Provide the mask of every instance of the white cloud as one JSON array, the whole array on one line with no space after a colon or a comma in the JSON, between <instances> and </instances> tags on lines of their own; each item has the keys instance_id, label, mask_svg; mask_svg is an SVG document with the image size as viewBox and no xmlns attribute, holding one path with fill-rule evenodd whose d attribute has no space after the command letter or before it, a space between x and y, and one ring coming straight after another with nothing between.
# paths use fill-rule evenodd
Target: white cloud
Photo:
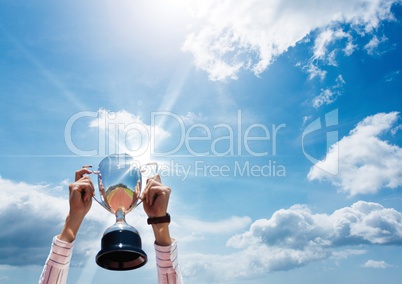
<instances>
[{"instance_id":1,"label":"white cloud","mask_svg":"<svg viewBox=\"0 0 402 284\"><path fill-rule=\"evenodd\" d=\"M264 244L269 246L287 248L298 250L303 250L306 248L317 248L336 247L358 243L363 244L367 243L374 244L395 244L402 242L402 214L394 209L385 208L379 204L360 201L355 203L350 207L341 208L330 215L324 214L313 214L308 207L300 205L295 205L288 209L283 209L274 213L271 219L261 219L254 222L246 233L232 237L227 244L232 247L243 248L251 244Z\"/></svg>"},{"instance_id":2,"label":"white cloud","mask_svg":"<svg viewBox=\"0 0 402 284\"><path fill-rule=\"evenodd\" d=\"M338 53L338 48L333 46L337 43L343 39L346 39L345 47L342 50L345 55L349 56L357 49L357 45L353 44L353 38L351 34L343 31L341 28L334 29L333 27L327 27L321 30L314 41L313 54L308 63L303 68L309 75L309 79L314 79L312 78L318 77L322 80L325 78L326 72L317 66L322 65L326 65L337 66L336 57Z\"/></svg>"},{"instance_id":3,"label":"white cloud","mask_svg":"<svg viewBox=\"0 0 402 284\"><path fill-rule=\"evenodd\" d=\"M89 127L96 128L100 131L99 137L104 137L105 141L99 141L100 146L98 147L110 154L115 153L127 153L137 158L141 158L145 161L149 160L152 142L159 143L171 135L166 131L157 125L148 125L142 121L141 117L123 110L113 112L103 109L98 109L98 116L89 123Z\"/></svg>"},{"instance_id":4,"label":"white cloud","mask_svg":"<svg viewBox=\"0 0 402 284\"><path fill-rule=\"evenodd\" d=\"M381 21L394 19L389 7L400 0L386 0L378 1L356 0L326 1L302 1L259 0L247 1L236 0L212 1L199 0L189 4L200 21L199 25L193 26L182 47L183 51L193 53L195 65L208 73L211 80L236 79L241 69L249 70L258 75L264 71L277 57L285 52L312 32L318 29L324 31L320 34L321 40L316 41L314 54L320 58L324 57L328 43L345 37L348 39L344 52L350 55L355 48L351 36L340 29L334 30L330 27L345 23L358 30L360 34L370 33L378 27Z\"/></svg>"},{"instance_id":5,"label":"white cloud","mask_svg":"<svg viewBox=\"0 0 402 284\"><path fill-rule=\"evenodd\" d=\"M320 95L314 98L313 103L313 107L316 108L317 108L323 105L327 105L333 103L336 98L336 94L330 89L329 88L321 90L321 91Z\"/></svg>"},{"instance_id":6,"label":"white cloud","mask_svg":"<svg viewBox=\"0 0 402 284\"><path fill-rule=\"evenodd\" d=\"M314 108L318 108L323 105L328 105L334 102L337 98L339 96L342 94L342 88L345 84L345 82L342 76L340 75L339 75L336 80L336 84L330 88L322 89L320 95L314 98L312 103Z\"/></svg>"},{"instance_id":7,"label":"white cloud","mask_svg":"<svg viewBox=\"0 0 402 284\"><path fill-rule=\"evenodd\" d=\"M180 115L180 117L184 123L190 125L201 122L205 120L204 116L200 113L197 114L193 112L188 112L184 115Z\"/></svg>"},{"instance_id":8,"label":"white cloud","mask_svg":"<svg viewBox=\"0 0 402 284\"><path fill-rule=\"evenodd\" d=\"M399 131L402 130L402 124L401 124L399 125L398 125L392 129L391 130L391 134L394 135Z\"/></svg>"},{"instance_id":9,"label":"white cloud","mask_svg":"<svg viewBox=\"0 0 402 284\"><path fill-rule=\"evenodd\" d=\"M367 268L384 269L391 267L393 266L391 265L390 265L384 261L381 261L369 260L363 264L362 267Z\"/></svg>"},{"instance_id":10,"label":"white cloud","mask_svg":"<svg viewBox=\"0 0 402 284\"><path fill-rule=\"evenodd\" d=\"M60 233L69 210L68 197L68 186L66 180L54 186L43 184L34 185L0 178L0 190L2 193L2 201L0 204L0 226L8 229L0 231L0 265L4 264L12 266L23 266L32 264L37 265L43 265L49 252L52 238ZM76 245L74 256L73 263L86 261L88 254L92 251L99 250L100 246L100 239L105 228L113 224L113 215L109 213L93 202L93 206L85 219L77 237L80 241ZM110 223L107 223L107 217L110 217Z\"/></svg>"},{"instance_id":11,"label":"white cloud","mask_svg":"<svg viewBox=\"0 0 402 284\"><path fill-rule=\"evenodd\" d=\"M328 45L335 41L340 40L338 39L346 38L350 40L347 42L351 42L352 38L350 34L346 33L342 30L341 29L333 30L332 28L328 28L320 33L315 40L314 44L313 53L313 58L315 59L319 59L324 60L326 56L328 53Z\"/></svg>"},{"instance_id":12,"label":"white cloud","mask_svg":"<svg viewBox=\"0 0 402 284\"><path fill-rule=\"evenodd\" d=\"M248 217L244 217L232 216L232 217L225 219L211 222L198 220L193 218L185 217L176 217L177 223L171 225L179 232L177 238L182 242L192 242L195 240L205 239L205 235L227 235L245 229L251 223L251 219Z\"/></svg>"},{"instance_id":13,"label":"white cloud","mask_svg":"<svg viewBox=\"0 0 402 284\"><path fill-rule=\"evenodd\" d=\"M402 168L400 167L402 160L402 149L396 145L393 145L386 141L380 139L380 135L390 131L398 119L398 112L392 112L390 113L380 113L366 118L357 125L348 135L344 137L330 149L325 158L314 165L310 170L308 174L308 180L327 180L350 195L376 193L382 188L387 187L392 189L402 185ZM332 169L339 165L338 174L332 175L322 169Z\"/></svg>"},{"instance_id":14,"label":"white cloud","mask_svg":"<svg viewBox=\"0 0 402 284\"><path fill-rule=\"evenodd\" d=\"M379 53L378 50L379 46L383 43L387 41L388 39L384 36L380 39L379 40L377 36L373 36L373 37L364 47L368 54L372 55L376 53L376 52Z\"/></svg>"},{"instance_id":15,"label":"white cloud","mask_svg":"<svg viewBox=\"0 0 402 284\"><path fill-rule=\"evenodd\" d=\"M348 42L343 50L343 51L347 57L348 56L349 56L356 50L357 46L358 45L353 44L353 42L352 41L348 41Z\"/></svg>"},{"instance_id":16,"label":"white cloud","mask_svg":"<svg viewBox=\"0 0 402 284\"><path fill-rule=\"evenodd\" d=\"M188 277L192 277L204 280L212 279L226 283L233 279L238 279L251 276L256 277L261 274L274 271L293 269L317 260L330 259L337 260L366 253L362 246L368 244L387 245L391 244L402 245L402 213L390 208L385 208L377 203L359 201L349 207L345 207L335 211L331 214L322 214L314 213L305 205L295 205L288 209L277 210L269 219L261 219L254 222L246 232L233 236L227 241L227 245L239 250L231 254L223 255L216 255L194 254L181 256L182 261L183 273ZM357 245L358 249L350 248Z\"/></svg>"},{"instance_id":17,"label":"white cloud","mask_svg":"<svg viewBox=\"0 0 402 284\"><path fill-rule=\"evenodd\" d=\"M386 82L390 82L394 80L399 76L400 72L400 70L396 70L396 71L391 72L387 74L386 74L384 78Z\"/></svg>"},{"instance_id":18,"label":"white cloud","mask_svg":"<svg viewBox=\"0 0 402 284\"><path fill-rule=\"evenodd\" d=\"M312 78L319 77L322 81L325 77L327 72L326 71L321 69L314 64L314 61L310 60L310 63L302 68L309 74L309 79L314 79Z\"/></svg>"},{"instance_id":19,"label":"white cloud","mask_svg":"<svg viewBox=\"0 0 402 284\"><path fill-rule=\"evenodd\" d=\"M0 204L0 214L5 214L15 210L20 211L25 211L29 214L34 214L41 218L46 219L53 217L54 220L60 221L64 221L63 219L58 217L59 214L52 215L55 213L60 213L65 216L68 210L62 206L63 200L52 195L52 188L47 184L30 185L23 182L16 182L6 179L0 178L0 188L3 194L2 201ZM58 186L55 191L59 192Z\"/></svg>"},{"instance_id":20,"label":"white cloud","mask_svg":"<svg viewBox=\"0 0 402 284\"><path fill-rule=\"evenodd\" d=\"M0 264L19 265L37 264L44 261L49 251L51 241L54 235L59 234L68 211L68 200L54 196L54 191L58 192L58 189L54 189L48 185L31 185L21 182L16 182L6 179L0 178L0 190L2 193L2 200L0 204L0 226L8 229L0 231L0 255L2 255Z\"/></svg>"}]
</instances>

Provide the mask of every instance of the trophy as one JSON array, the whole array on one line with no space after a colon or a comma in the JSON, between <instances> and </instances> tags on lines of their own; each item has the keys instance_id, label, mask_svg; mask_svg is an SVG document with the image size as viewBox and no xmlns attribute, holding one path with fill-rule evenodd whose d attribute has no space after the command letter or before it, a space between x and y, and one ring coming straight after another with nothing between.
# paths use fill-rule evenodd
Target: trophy
<instances>
[{"instance_id":1,"label":"trophy","mask_svg":"<svg viewBox=\"0 0 402 284\"><path fill-rule=\"evenodd\" d=\"M146 167L154 166L154 173L157 173L157 163L150 163L142 165L128 154L114 154L106 157L99 163L99 167L97 171L92 172L98 176L98 192L94 198L101 206L116 216L116 222L104 232L101 242L101 248L96 257L96 263L103 268L111 270L129 270L138 268L146 264L147 260L147 255L142 249L142 244L140 236L138 232L134 227L127 224L125 220L125 215L138 206L141 202L140 197L142 182L142 173L149 169Z\"/></svg>"}]
</instances>

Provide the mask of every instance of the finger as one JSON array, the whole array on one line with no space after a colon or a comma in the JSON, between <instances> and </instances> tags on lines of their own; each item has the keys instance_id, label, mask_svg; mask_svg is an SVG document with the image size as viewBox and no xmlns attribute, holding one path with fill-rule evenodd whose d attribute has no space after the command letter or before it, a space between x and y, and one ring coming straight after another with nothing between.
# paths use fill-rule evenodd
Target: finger
<instances>
[{"instance_id":1,"label":"finger","mask_svg":"<svg viewBox=\"0 0 402 284\"><path fill-rule=\"evenodd\" d=\"M90 200L94 195L94 186L89 176L84 176L79 180L82 196L83 200L86 201Z\"/></svg>"},{"instance_id":2,"label":"finger","mask_svg":"<svg viewBox=\"0 0 402 284\"><path fill-rule=\"evenodd\" d=\"M91 180L90 181L89 177L84 177L79 180L81 181L76 182L71 185L71 194L75 195L75 194L79 193L83 201L88 201L94 194L94 187Z\"/></svg>"},{"instance_id":3,"label":"finger","mask_svg":"<svg viewBox=\"0 0 402 284\"><path fill-rule=\"evenodd\" d=\"M85 174L91 174L92 172L92 171L84 166L84 167L80 169L75 172L75 181L77 181L82 178Z\"/></svg>"},{"instance_id":4,"label":"finger","mask_svg":"<svg viewBox=\"0 0 402 284\"><path fill-rule=\"evenodd\" d=\"M73 203L78 204L84 201L84 198L85 186L80 184L81 183L74 183L69 186L70 191L70 202L72 201Z\"/></svg>"},{"instance_id":5,"label":"finger","mask_svg":"<svg viewBox=\"0 0 402 284\"><path fill-rule=\"evenodd\" d=\"M145 194L146 196L146 203L149 203L147 204L152 205L155 197L155 194L157 194L158 189L161 185L160 183L152 179L148 182L147 186L147 190Z\"/></svg>"},{"instance_id":6,"label":"finger","mask_svg":"<svg viewBox=\"0 0 402 284\"><path fill-rule=\"evenodd\" d=\"M155 181L161 184L161 179L159 174L156 174L156 175L147 179L147 183L151 180Z\"/></svg>"},{"instance_id":7,"label":"finger","mask_svg":"<svg viewBox=\"0 0 402 284\"><path fill-rule=\"evenodd\" d=\"M156 174L153 178L154 180L161 184L162 183L161 178L159 174Z\"/></svg>"},{"instance_id":8,"label":"finger","mask_svg":"<svg viewBox=\"0 0 402 284\"><path fill-rule=\"evenodd\" d=\"M148 180L147 183L143 191L142 191L140 199L143 200L144 203L146 200L146 196L148 189ZM138 180L137 184L138 186L139 182Z\"/></svg>"},{"instance_id":9,"label":"finger","mask_svg":"<svg viewBox=\"0 0 402 284\"><path fill-rule=\"evenodd\" d=\"M76 183L83 184L87 184L92 187L93 187L93 184L91 178L88 176L84 176L77 181L76 182Z\"/></svg>"},{"instance_id":10,"label":"finger","mask_svg":"<svg viewBox=\"0 0 402 284\"><path fill-rule=\"evenodd\" d=\"M91 180L90 179L87 185L84 190L84 194L83 199L85 201L91 200L91 199L94 195L94 187Z\"/></svg>"},{"instance_id":11,"label":"finger","mask_svg":"<svg viewBox=\"0 0 402 284\"><path fill-rule=\"evenodd\" d=\"M150 190L152 185L152 181L153 180L149 179L148 178L146 186L143 193L143 202L147 204L149 204L150 201L149 196Z\"/></svg>"},{"instance_id":12,"label":"finger","mask_svg":"<svg viewBox=\"0 0 402 284\"><path fill-rule=\"evenodd\" d=\"M150 188L148 195L148 201L150 206L152 206L156 198L159 194L157 186L152 186L154 187Z\"/></svg>"}]
</instances>

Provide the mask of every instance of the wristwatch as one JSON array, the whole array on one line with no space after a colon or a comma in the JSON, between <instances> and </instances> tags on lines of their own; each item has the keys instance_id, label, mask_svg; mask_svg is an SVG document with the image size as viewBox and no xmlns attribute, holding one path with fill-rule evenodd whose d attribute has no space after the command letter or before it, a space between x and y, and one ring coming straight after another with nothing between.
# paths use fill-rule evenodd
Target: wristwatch
<instances>
[{"instance_id":1,"label":"wristwatch","mask_svg":"<svg viewBox=\"0 0 402 284\"><path fill-rule=\"evenodd\" d=\"M169 212L168 214L167 212L165 216L157 217L152 217L147 219L148 226L149 225L153 224L166 223L170 223L171 219Z\"/></svg>"}]
</instances>

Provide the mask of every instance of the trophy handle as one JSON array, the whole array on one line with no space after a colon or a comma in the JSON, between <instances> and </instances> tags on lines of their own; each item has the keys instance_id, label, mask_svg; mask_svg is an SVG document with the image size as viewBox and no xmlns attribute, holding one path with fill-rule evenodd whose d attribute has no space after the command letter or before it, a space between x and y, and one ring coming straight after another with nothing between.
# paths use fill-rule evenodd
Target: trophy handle
<instances>
[{"instance_id":1,"label":"trophy handle","mask_svg":"<svg viewBox=\"0 0 402 284\"><path fill-rule=\"evenodd\" d=\"M104 208L108 211L111 212L109 208L105 205L105 203L97 199L95 195L93 195L93 199ZM92 174L99 175L100 175L100 171L98 171L92 170L92 165L85 165L81 167L84 168L88 169L92 171Z\"/></svg>"}]
</instances>

